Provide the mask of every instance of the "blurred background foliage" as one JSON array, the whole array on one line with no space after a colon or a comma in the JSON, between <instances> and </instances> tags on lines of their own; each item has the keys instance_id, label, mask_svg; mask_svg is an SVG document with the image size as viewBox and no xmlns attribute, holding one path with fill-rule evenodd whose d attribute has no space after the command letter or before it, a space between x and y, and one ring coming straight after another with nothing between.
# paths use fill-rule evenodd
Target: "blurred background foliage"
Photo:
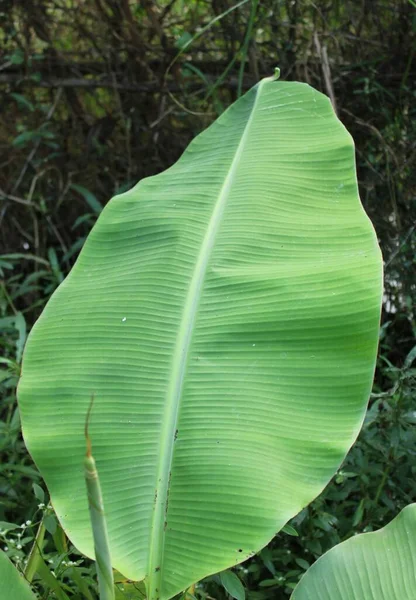
<instances>
[{"instance_id":1,"label":"blurred background foliage","mask_svg":"<svg viewBox=\"0 0 416 600\"><path fill-rule=\"evenodd\" d=\"M47 533L44 557L55 577L38 577L37 584L41 598L95 598L94 565L76 553L65 538L48 504L47 493L21 439L15 391L25 337L53 291L68 273L88 233L109 197L128 189L140 179L166 169L178 158L192 138L209 124L242 93L279 65L282 79L306 81L330 96L339 116L355 138L361 199L377 231L385 261L385 290L378 365L369 409L361 436L328 488L259 554L227 574L209 578L186 595L207 598L287 599L301 573L328 548L358 532L374 530L392 519L404 505L416 500L415 367L416 225L416 4L415 0L249 0L241 2L221 0L0 0L0 336L2 348L0 387L2 394L0 430L0 544L21 569L27 557L39 519L45 518ZM119 578L120 598L140 598L143 592Z\"/></svg>"}]
</instances>

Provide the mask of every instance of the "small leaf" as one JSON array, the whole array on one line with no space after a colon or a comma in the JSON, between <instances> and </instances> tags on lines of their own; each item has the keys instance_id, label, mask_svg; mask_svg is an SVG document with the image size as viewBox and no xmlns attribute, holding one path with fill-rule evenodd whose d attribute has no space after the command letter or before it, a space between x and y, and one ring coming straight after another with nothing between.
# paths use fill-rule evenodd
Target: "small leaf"
<instances>
[{"instance_id":1,"label":"small leaf","mask_svg":"<svg viewBox=\"0 0 416 600\"><path fill-rule=\"evenodd\" d=\"M265 579L261 581L260 580L259 586L260 588L267 587L271 587L275 586L279 584L278 580L275 578L271 579Z\"/></svg>"},{"instance_id":2,"label":"small leaf","mask_svg":"<svg viewBox=\"0 0 416 600\"><path fill-rule=\"evenodd\" d=\"M44 503L45 497L43 489L37 484L36 483L32 483L34 484L32 485L35 496L41 503Z\"/></svg>"},{"instance_id":3,"label":"small leaf","mask_svg":"<svg viewBox=\"0 0 416 600\"><path fill-rule=\"evenodd\" d=\"M16 406L16 409L14 410L12 418L10 422L10 426L9 428L11 433L17 433L20 431L21 425L19 409Z\"/></svg>"},{"instance_id":4,"label":"small leaf","mask_svg":"<svg viewBox=\"0 0 416 600\"><path fill-rule=\"evenodd\" d=\"M24 55L23 51L19 48L16 48L13 53L10 57L10 62L13 64L18 65L23 63L24 61Z\"/></svg>"},{"instance_id":5,"label":"small leaf","mask_svg":"<svg viewBox=\"0 0 416 600\"><path fill-rule=\"evenodd\" d=\"M174 44L176 48L180 49L184 49L185 48L189 45L192 40L192 35L188 32L184 32L180 37Z\"/></svg>"},{"instance_id":6,"label":"small leaf","mask_svg":"<svg viewBox=\"0 0 416 600\"><path fill-rule=\"evenodd\" d=\"M357 477L357 473L353 472L345 471L340 472L344 478L352 478Z\"/></svg>"},{"instance_id":7,"label":"small leaf","mask_svg":"<svg viewBox=\"0 0 416 600\"><path fill-rule=\"evenodd\" d=\"M76 184L72 184L70 187L82 195L87 203L94 212L94 213L99 214L103 208L101 204L94 194L84 187L80 185Z\"/></svg>"},{"instance_id":8,"label":"small leaf","mask_svg":"<svg viewBox=\"0 0 416 600\"><path fill-rule=\"evenodd\" d=\"M358 506L354 515L353 522L353 527L356 527L362 520L364 512L364 499L361 499L361 500Z\"/></svg>"},{"instance_id":9,"label":"small leaf","mask_svg":"<svg viewBox=\"0 0 416 600\"><path fill-rule=\"evenodd\" d=\"M220 573L220 577L221 583L228 594L237 600L245 600L245 590L240 580L236 574L229 570L227 570Z\"/></svg>"},{"instance_id":10,"label":"small leaf","mask_svg":"<svg viewBox=\"0 0 416 600\"><path fill-rule=\"evenodd\" d=\"M14 324L14 321L15 317L13 316L9 316L11 317L6 317L0 318L0 328L3 329L9 328L13 328ZM1 360L1 364L6 364L10 366L14 365L15 363L9 359L2 358Z\"/></svg>"},{"instance_id":11,"label":"small leaf","mask_svg":"<svg viewBox=\"0 0 416 600\"><path fill-rule=\"evenodd\" d=\"M301 558L296 558L295 561L299 566L305 570L308 570L310 566L309 563L305 560Z\"/></svg>"},{"instance_id":12,"label":"small leaf","mask_svg":"<svg viewBox=\"0 0 416 600\"><path fill-rule=\"evenodd\" d=\"M16 362L20 363L26 339L27 332L26 331L26 322L24 317L22 313L18 312L14 319L15 328L18 333L18 338L16 342Z\"/></svg>"},{"instance_id":13,"label":"small leaf","mask_svg":"<svg viewBox=\"0 0 416 600\"><path fill-rule=\"evenodd\" d=\"M404 368L409 368L413 362L416 358L416 346L414 346L410 351L406 357L404 364Z\"/></svg>"},{"instance_id":14,"label":"small leaf","mask_svg":"<svg viewBox=\"0 0 416 600\"><path fill-rule=\"evenodd\" d=\"M12 146L16 147L20 147L26 145L26 143L35 139L39 137L37 132L29 131L25 131L18 135L12 142Z\"/></svg>"},{"instance_id":15,"label":"small leaf","mask_svg":"<svg viewBox=\"0 0 416 600\"><path fill-rule=\"evenodd\" d=\"M298 537L299 535L295 528L293 526L286 524L282 529L281 531L291 536L293 536Z\"/></svg>"},{"instance_id":16,"label":"small leaf","mask_svg":"<svg viewBox=\"0 0 416 600\"><path fill-rule=\"evenodd\" d=\"M11 93L10 96L14 98L20 107L24 107L28 109L32 112L34 111L34 107L32 103L26 98L21 94L15 93Z\"/></svg>"},{"instance_id":17,"label":"small leaf","mask_svg":"<svg viewBox=\"0 0 416 600\"><path fill-rule=\"evenodd\" d=\"M50 263L51 268L53 272L58 283L62 282L64 277L61 271L55 249L52 247L48 249L48 256Z\"/></svg>"},{"instance_id":18,"label":"small leaf","mask_svg":"<svg viewBox=\"0 0 416 600\"><path fill-rule=\"evenodd\" d=\"M89 222L93 217L92 213L85 213L77 218L71 228L71 230L73 230L77 228L77 227L86 222Z\"/></svg>"},{"instance_id":19,"label":"small leaf","mask_svg":"<svg viewBox=\"0 0 416 600\"><path fill-rule=\"evenodd\" d=\"M260 556L266 568L270 571L272 575L276 575L276 571L274 565L272 561L272 553L268 547L266 547L260 552Z\"/></svg>"},{"instance_id":20,"label":"small leaf","mask_svg":"<svg viewBox=\"0 0 416 600\"><path fill-rule=\"evenodd\" d=\"M0 530L1 530L5 532L11 531L19 528L20 526L14 523L7 522L5 521L0 521Z\"/></svg>"},{"instance_id":21,"label":"small leaf","mask_svg":"<svg viewBox=\"0 0 416 600\"><path fill-rule=\"evenodd\" d=\"M50 514L45 517L44 521L44 525L47 531L52 535L54 535L56 531L57 527L57 521L54 515Z\"/></svg>"},{"instance_id":22,"label":"small leaf","mask_svg":"<svg viewBox=\"0 0 416 600\"><path fill-rule=\"evenodd\" d=\"M7 258L5 259L18 260L32 260L49 267L49 263L44 259L33 254L27 253L11 253L9 254L5 254L1 256L2 259ZM15 267L13 266L15 265L11 264L11 268Z\"/></svg>"}]
</instances>

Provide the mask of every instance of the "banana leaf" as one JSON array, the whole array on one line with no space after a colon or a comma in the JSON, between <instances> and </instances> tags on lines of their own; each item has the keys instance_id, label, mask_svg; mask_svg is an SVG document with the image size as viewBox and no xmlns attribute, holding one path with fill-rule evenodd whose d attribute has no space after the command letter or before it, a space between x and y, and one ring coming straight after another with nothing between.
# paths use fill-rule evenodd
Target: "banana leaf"
<instances>
[{"instance_id":1,"label":"banana leaf","mask_svg":"<svg viewBox=\"0 0 416 600\"><path fill-rule=\"evenodd\" d=\"M32 331L25 350L18 392L24 439L47 484L59 520L74 545L89 557L94 555L83 476L84 424L91 394L96 396L90 432L103 493L113 566L130 580L144 580L150 600L167 599L204 577L244 561L265 545L285 523L321 492L339 466L361 428L374 374L382 287L381 257L375 233L359 201L352 139L334 113L328 98L303 83L276 81L274 77L263 79L192 142L177 163L161 174L143 180L131 190L112 199L101 214L69 276L56 291Z\"/></svg>"},{"instance_id":2,"label":"banana leaf","mask_svg":"<svg viewBox=\"0 0 416 600\"><path fill-rule=\"evenodd\" d=\"M19 572L3 551L0 551L0 598L10 600L36 600L36 596L31 590L23 575Z\"/></svg>"},{"instance_id":3,"label":"banana leaf","mask_svg":"<svg viewBox=\"0 0 416 600\"><path fill-rule=\"evenodd\" d=\"M396 518L383 528L375 532L357 535L331 549L313 564L303 577L292 595L290 600L415 600L416 593L416 503L406 507Z\"/></svg>"}]
</instances>

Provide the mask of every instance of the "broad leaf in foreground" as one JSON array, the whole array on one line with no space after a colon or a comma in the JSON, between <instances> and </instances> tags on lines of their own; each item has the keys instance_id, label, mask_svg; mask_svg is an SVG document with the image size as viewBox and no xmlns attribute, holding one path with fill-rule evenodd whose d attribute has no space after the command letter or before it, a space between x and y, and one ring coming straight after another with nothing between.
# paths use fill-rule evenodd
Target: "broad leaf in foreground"
<instances>
[{"instance_id":1,"label":"broad leaf in foreground","mask_svg":"<svg viewBox=\"0 0 416 600\"><path fill-rule=\"evenodd\" d=\"M150 600L167 599L205 576L230 567L257 552L292 517L320 493L342 461L362 424L374 372L381 297L381 259L376 237L359 201L352 139L333 112L329 99L305 84L276 81L272 77L261 81L192 142L180 160L165 172L140 182L134 189L113 199L102 212L68 278L57 290L31 333L25 352L19 398L25 441L49 488L53 505L70 539L85 555L94 556L83 477L83 429L91 392L96 396L90 431L106 509L113 566L132 580L145 580Z\"/></svg>"},{"instance_id":2,"label":"broad leaf in foreground","mask_svg":"<svg viewBox=\"0 0 416 600\"><path fill-rule=\"evenodd\" d=\"M358 535L334 547L314 563L302 578L290 600L415 600L416 596L416 503L408 506L389 524L376 532Z\"/></svg>"},{"instance_id":3,"label":"broad leaf in foreground","mask_svg":"<svg viewBox=\"0 0 416 600\"><path fill-rule=\"evenodd\" d=\"M36 600L36 596L31 590L29 585L3 551L0 551L0 598L6 600Z\"/></svg>"}]
</instances>

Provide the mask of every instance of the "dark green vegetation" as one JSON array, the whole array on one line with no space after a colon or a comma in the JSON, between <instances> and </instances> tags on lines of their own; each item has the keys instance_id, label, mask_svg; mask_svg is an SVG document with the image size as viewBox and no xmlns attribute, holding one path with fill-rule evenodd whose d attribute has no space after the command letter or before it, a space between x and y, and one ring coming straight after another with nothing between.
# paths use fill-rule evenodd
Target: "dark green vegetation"
<instances>
[{"instance_id":1,"label":"dark green vegetation","mask_svg":"<svg viewBox=\"0 0 416 600\"><path fill-rule=\"evenodd\" d=\"M3 2L2 65L0 80L2 86L0 207L1 223L1 334L3 350L0 497L1 545L20 567L27 558L39 520L45 514L46 544L43 555L70 598L95 598L94 567L68 547L41 490L42 484L21 440L15 390L25 336L52 292L67 273L98 213L111 195L124 190L143 177L163 170L176 160L192 137L209 123L244 90L279 64L283 79L306 81L335 97L338 113L355 139L361 196L379 236L386 264L386 290L378 368L368 416L358 442L327 490L292 522L299 536L281 532L267 548L235 570L251 598L286 598L305 568L326 549L358 532L374 530L390 520L407 504L415 500L414 368L415 348L415 179L415 54L416 10L410 1L324 3L274 1L243 5L209 26L211 21L234 6L232 2L100 2ZM225 597L221 582L239 591L232 577L212 577L195 590L197 596ZM45 598L64 597L54 581L43 576L38 586ZM169 63L192 36L208 24L207 30L190 44L165 76Z\"/></svg>"}]
</instances>

